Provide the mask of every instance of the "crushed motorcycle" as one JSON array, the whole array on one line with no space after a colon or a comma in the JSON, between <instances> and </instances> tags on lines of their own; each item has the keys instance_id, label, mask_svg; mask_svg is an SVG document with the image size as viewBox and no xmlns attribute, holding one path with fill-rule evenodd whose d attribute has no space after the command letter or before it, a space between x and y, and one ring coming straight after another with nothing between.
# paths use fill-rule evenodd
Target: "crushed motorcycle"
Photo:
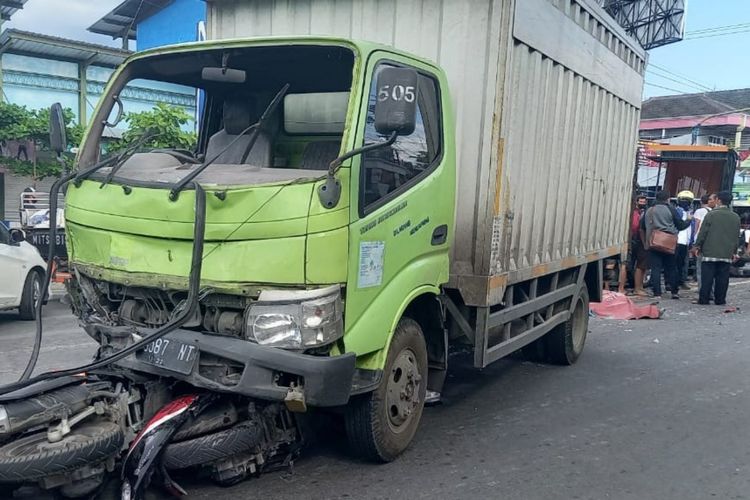
<instances>
[{"instance_id":1,"label":"crushed motorcycle","mask_svg":"<svg viewBox=\"0 0 750 500\"><path fill-rule=\"evenodd\" d=\"M33 498L48 495L65 498L99 498L116 481L116 499L141 500L150 485L178 496L185 491L171 475L177 471L196 470L224 487L271 469L290 466L304 442L299 415L308 405L331 406L346 404L351 384L322 384L327 380L351 381L354 370L354 355L325 358L261 346L231 334L248 307L247 302L200 287L207 195L199 183L188 185L195 193L195 218L192 260L187 293L162 293L105 283L76 272L67 285L72 307L86 333L99 344L92 364L31 377L41 344L43 299L38 301L36 320L37 333L31 358L20 381L0 387L0 497ZM57 193L68 183L82 181L103 167L111 167L139 147L137 143L132 149L85 171L65 175L52 186L50 200L57 200ZM51 208L49 255L55 253L56 210ZM52 273L50 263L45 279L48 285ZM340 303L333 308L340 315Z\"/></svg>"}]
</instances>

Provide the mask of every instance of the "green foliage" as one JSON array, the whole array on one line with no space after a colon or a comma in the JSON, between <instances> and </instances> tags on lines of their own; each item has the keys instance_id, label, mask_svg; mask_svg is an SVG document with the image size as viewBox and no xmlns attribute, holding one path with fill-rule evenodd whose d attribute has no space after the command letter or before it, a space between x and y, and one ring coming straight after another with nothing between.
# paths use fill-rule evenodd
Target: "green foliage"
<instances>
[{"instance_id":1,"label":"green foliage","mask_svg":"<svg viewBox=\"0 0 750 500\"><path fill-rule=\"evenodd\" d=\"M30 110L24 106L4 102L0 102L0 140L21 140L28 139L32 140L44 150L49 150L49 109ZM64 110L64 116L66 127L68 143L74 147L78 145L82 137L83 128L75 123L75 115L70 108Z\"/></svg>"},{"instance_id":2,"label":"green foliage","mask_svg":"<svg viewBox=\"0 0 750 500\"><path fill-rule=\"evenodd\" d=\"M35 173L37 179L42 179L46 177L59 177L62 172L62 165L56 161L38 161L35 170L33 163L28 161L19 160L12 158L2 158L0 162L12 172L20 176L34 177Z\"/></svg>"},{"instance_id":3,"label":"green foliage","mask_svg":"<svg viewBox=\"0 0 750 500\"><path fill-rule=\"evenodd\" d=\"M193 132L185 132L181 128L193 118L182 108L159 102L152 110L147 111L126 113L124 120L128 123L129 128L123 135L120 147L124 147L131 144L147 131L151 131L155 136L144 145L148 148L164 148L193 150L197 143L197 135Z\"/></svg>"},{"instance_id":4,"label":"green foliage","mask_svg":"<svg viewBox=\"0 0 750 500\"><path fill-rule=\"evenodd\" d=\"M127 113L123 119L129 126L122 139L111 144L110 150L117 150L128 146L149 129L155 136L145 144L145 148L195 149L197 141L196 133L183 131L181 127L187 124L193 118L184 109L159 102L152 110L140 112ZM24 106L4 102L0 102L0 141L15 140L33 140L41 152L49 152L49 109L30 110ZM75 116L72 110L64 109L64 115L68 144L72 147L78 147L83 137L84 127L75 123ZM45 158L51 155L37 154L36 177L41 178L49 176L59 176L62 170L61 165L55 160ZM33 163L3 157L0 161L17 175L31 176L35 173Z\"/></svg>"},{"instance_id":5,"label":"green foliage","mask_svg":"<svg viewBox=\"0 0 750 500\"><path fill-rule=\"evenodd\" d=\"M49 109L30 110L24 106L4 102L0 102L0 141L21 140L33 140L41 151L49 151ZM68 143L74 147L80 143L83 133L83 127L75 123L75 116L72 110L65 108L64 113ZM46 155L37 154L36 178L43 178L49 176L59 176L61 172L61 166L57 161L41 159ZM32 176L35 168L31 162L2 157L2 163L15 173L19 175Z\"/></svg>"}]
</instances>

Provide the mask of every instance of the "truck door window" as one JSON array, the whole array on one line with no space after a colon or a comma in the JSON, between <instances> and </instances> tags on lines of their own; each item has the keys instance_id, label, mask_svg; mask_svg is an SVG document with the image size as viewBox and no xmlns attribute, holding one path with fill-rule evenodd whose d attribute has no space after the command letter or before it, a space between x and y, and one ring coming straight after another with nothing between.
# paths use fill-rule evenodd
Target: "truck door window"
<instances>
[{"instance_id":1,"label":"truck door window","mask_svg":"<svg viewBox=\"0 0 750 500\"><path fill-rule=\"evenodd\" d=\"M363 155L361 171L361 205L366 212L375 208L427 175L438 162L441 150L440 108L438 101L438 87L434 78L420 72L417 105L416 128L410 136L399 136L392 146L378 149ZM374 124L374 112L376 100L377 75L381 69L391 65L381 63L375 70L370 90L364 138L365 144L383 141L387 138L376 132Z\"/></svg>"}]
</instances>

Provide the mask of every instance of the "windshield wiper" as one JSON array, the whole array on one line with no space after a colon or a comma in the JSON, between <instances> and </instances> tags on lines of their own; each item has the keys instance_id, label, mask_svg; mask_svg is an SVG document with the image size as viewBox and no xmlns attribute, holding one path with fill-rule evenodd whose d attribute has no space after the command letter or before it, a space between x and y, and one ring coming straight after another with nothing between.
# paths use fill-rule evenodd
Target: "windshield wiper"
<instances>
[{"instance_id":1,"label":"windshield wiper","mask_svg":"<svg viewBox=\"0 0 750 500\"><path fill-rule=\"evenodd\" d=\"M100 186L100 189L109 184L122 166L147 142L158 134L151 129L147 129L132 145L117 155L110 171Z\"/></svg>"},{"instance_id":2,"label":"windshield wiper","mask_svg":"<svg viewBox=\"0 0 750 500\"><path fill-rule=\"evenodd\" d=\"M113 168L117 168L134 154L142 145L146 140L156 135L152 133L151 129L148 129L138 138L136 142L116 155L113 155L78 173L72 180L75 186L80 186L81 182L89 178L89 176L97 171L114 164ZM112 180L108 175L107 181L101 187Z\"/></svg>"},{"instance_id":3,"label":"windshield wiper","mask_svg":"<svg viewBox=\"0 0 750 500\"><path fill-rule=\"evenodd\" d=\"M290 88L290 84L286 83L275 96L266 108L257 122L251 125L244 130L220 151L210 159L189 173L175 184L171 190L169 196L170 200L175 201L178 197L180 192L208 167L212 164L243 136L253 129L253 133L249 140L241 160L244 162L258 138L260 131L275 111Z\"/></svg>"}]
</instances>

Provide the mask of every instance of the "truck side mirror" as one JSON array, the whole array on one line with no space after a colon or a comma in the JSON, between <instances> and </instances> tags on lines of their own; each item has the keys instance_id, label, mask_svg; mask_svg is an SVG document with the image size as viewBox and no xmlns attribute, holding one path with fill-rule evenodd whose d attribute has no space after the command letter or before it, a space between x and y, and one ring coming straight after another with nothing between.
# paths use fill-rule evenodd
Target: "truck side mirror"
<instances>
[{"instance_id":1,"label":"truck side mirror","mask_svg":"<svg viewBox=\"0 0 750 500\"><path fill-rule=\"evenodd\" d=\"M377 100L375 106L375 129L379 134L388 135L395 133L402 136L410 135L415 130L418 84L418 75L415 70L406 68L385 68L380 71L377 81Z\"/></svg>"},{"instance_id":2,"label":"truck side mirror","mask_svg":"<svg viewBox=\"0 0 750 500\"><path fill-rule=\"evenodd\" d=\"M51 150L58 154L62 153L67 148L67 142L63 109L60 103L54 103L50 109L50 120L49 124L50 144Z\"/></svg>"}]
</instances>

